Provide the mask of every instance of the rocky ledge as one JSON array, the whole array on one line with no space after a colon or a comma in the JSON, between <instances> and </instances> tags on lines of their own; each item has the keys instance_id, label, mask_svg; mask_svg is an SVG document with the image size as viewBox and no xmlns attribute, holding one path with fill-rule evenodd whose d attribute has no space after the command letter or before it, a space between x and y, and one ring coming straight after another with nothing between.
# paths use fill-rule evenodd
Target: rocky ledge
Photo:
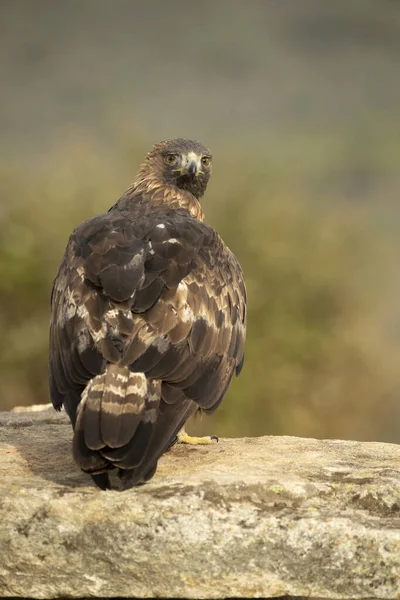
<instances>
[{"instance_id":1,"label":"rocky ledge","mask_svg":"<svg viewBox=\"0 0 400 600\"><path fill-rule=\"evenodd\" d=\"M212 598L304 596L310 598L360 599L371 598L400 599L400 445L277 437L246 439L226 439L207 447L176 446L160 460L158 472L149 484L123 493L98 491L76 467L71 458L71 430L65 416L46 410L36 412L0 413L0 596L5 597L57 598L119 597Z\"/></svg>"}]
</instances>

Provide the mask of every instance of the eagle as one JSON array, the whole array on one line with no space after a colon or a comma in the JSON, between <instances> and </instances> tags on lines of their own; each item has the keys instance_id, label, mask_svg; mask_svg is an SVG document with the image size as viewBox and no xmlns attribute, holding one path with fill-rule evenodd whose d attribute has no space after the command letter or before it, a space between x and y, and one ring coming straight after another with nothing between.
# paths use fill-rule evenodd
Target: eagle
<instances>
[{"instance_id":1,"label":"eagle","mask_svg":"<svg viewBox=\"0 0 400 600\"><path fill-rule=\"evenodd\" d=\"M52 288L49 357L50 394L55 410L64 408L73 426L73 456L79 467L102 489L111 489L109 471L117 468L122 490L145 483L154 476L160 456L176 442L187 420L197 412L213 413L225 396L234 374L238 375L243 366L246 329L246 292L243 273L238 261L216 231L205 222L200 200L204 195L212 170L211 152L198 141L175 139L157 143L147 155L133 183L109 211L84 221L71 234ZM191 442L190 437L181 435L182 441Z\"/></svg>"}]
</instances>

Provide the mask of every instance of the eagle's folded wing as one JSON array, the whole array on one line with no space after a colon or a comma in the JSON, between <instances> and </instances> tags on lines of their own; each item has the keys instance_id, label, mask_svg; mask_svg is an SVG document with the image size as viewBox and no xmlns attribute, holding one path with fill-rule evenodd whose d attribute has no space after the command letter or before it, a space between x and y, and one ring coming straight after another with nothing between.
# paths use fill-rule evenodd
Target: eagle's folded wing
<instances>
[{"instance_id":1,"label":"eagle's folded wing","mask_svg":"<svg viewBox=\"0 0 400 600\"><path fill-rule=\"evenodd\" d=\"M54 284L52 297L53 313L50 340L50 371L52 398L56 408L64 404L73 422L81 394L89 380L104 371L107 362L127 367L133 372L144 373L147 379L161 380L161 401L155 427L159 430L157 447L150 453L153 457L163 451L180 427L197 408L213 411L222 399L235 372L240 370L243 361L245 330L245 289L241 269L235 258L212 228L182 212L163 209L141 217L137 222L118 212L112 212L84 222L72 235Z\"/></svg>"}]
</instances>

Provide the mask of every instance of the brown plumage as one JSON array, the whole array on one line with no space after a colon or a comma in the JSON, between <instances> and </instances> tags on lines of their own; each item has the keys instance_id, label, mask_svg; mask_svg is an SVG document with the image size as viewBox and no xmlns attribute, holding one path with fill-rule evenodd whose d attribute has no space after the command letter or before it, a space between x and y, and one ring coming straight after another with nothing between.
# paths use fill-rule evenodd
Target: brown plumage
<instances>
[{"instance_id":1,"label":"brown plumage","mask_svg":"<svg viewBox=\"0 0 400 600\"><path fill-rule=\"evenodd\" d=\"M205 147L194 141L179 139L158 143L148 155L131 187L107 213L85 221L72 233L53 286L50 337L50 387L53 404L58 411L63 404L74 428L73 453L79 466L91 475L99 487L109 488L108 469L118 468L125 488L145 482L154 475L159 457L171 444L184 423L199 409L209 413L215 410L225 395L234 373L238 374L243 364L246 323L246 294L242 271L238 262L217 233L203 221L204 216L199 201L205 191L211 172L211 154Z\"/></svg>"}]
</instances>

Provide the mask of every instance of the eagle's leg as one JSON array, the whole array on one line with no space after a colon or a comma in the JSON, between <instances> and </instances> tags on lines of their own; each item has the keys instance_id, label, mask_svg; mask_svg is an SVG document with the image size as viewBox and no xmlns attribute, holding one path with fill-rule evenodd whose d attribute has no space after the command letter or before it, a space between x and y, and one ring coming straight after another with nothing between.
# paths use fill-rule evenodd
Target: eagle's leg
<instances>
[{"instance_id":1,"label":"eagle's leg","mask_svg":"<svg viewBox=\"0 0 400 600\"><path fill-rule=\"evenodd\" d=\"M214 441L218 442L219 438L215 435L205 436L200 437L192 436L188 435L183 427L179 432L176 437L175 443L187 444L192 445L205 445L210 444Z\"/></svg>"}]
</instances>

